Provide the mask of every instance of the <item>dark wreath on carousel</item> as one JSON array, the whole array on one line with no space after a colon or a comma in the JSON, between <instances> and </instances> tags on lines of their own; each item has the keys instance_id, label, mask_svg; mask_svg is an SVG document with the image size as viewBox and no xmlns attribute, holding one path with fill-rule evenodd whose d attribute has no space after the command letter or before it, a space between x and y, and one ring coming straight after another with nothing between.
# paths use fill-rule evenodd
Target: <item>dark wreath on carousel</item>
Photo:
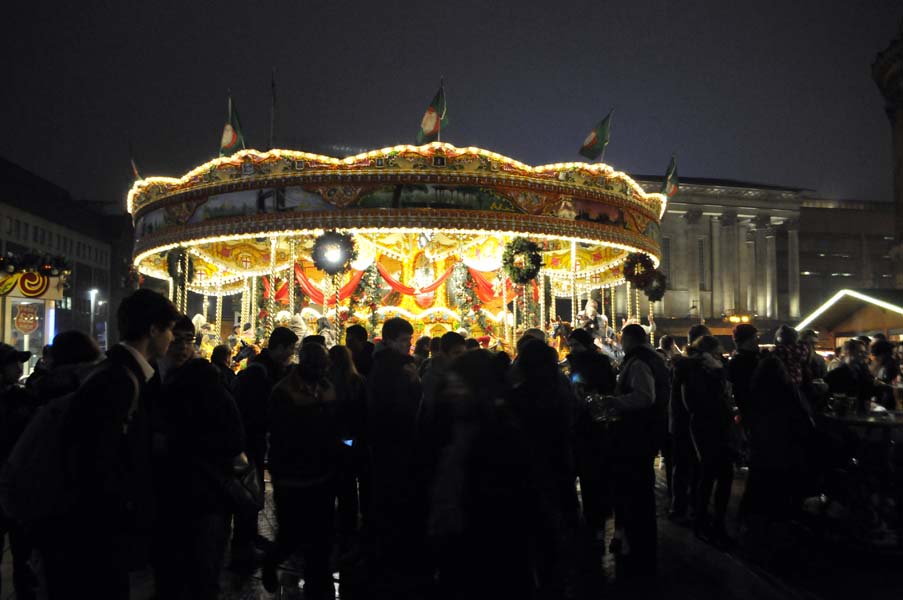
<instances>
[{"instance_id":1,"label":"dark wreath on carousel","mask_svg":"<svg viewBox=\"0 0 903 600\"><path fill-rule=\"evenodd\" d=\"M176 248L169 251L166 258L167 262L167 270L168 274L173 280L177 282L181 280L184 275L184 282L193 282L195 271L194 261L185 248ZM184 274L183 269L188 269Z\"/></svg>"},{"instance_id":2,"label":"dark wreath on carousel","mask_svg":"<svg viewBox=\"0 0 903 600\"><path fill-rule=\"evenodd\" d=\"M649 301L654 302L660 301L664 296L666 292L667 282L667 278L665 274L659 270L655 270L652 275L648 284L643 290Z\"/></svg>"},{"instance_id":3,"label":"dark wreath on carousel","mask_svg":"<svg viewBox=\"0 0 903 600\"><path fill-rule=\"evenodd\" d=\"M346 270L349 264L357 258L357 250L353 238L346 234L330 231L323 234L315 240L312 253L312 259L316 268L325 272L330 276L334 276Z\"/></svg>"},{"instance_id":4,"label":"dark wreath on carousel","mask_svg":"<svg viewBox=\"0 0 903 600\"><path fill-rule=\"evenodd\" d=\"M502 259L502 266L509 277L514 284L523 285L536 278L542 266L542 258L538 244L525 238L517 237L506 245Z\"/></svg>"},{"instance_id":5,"label":"dark wreath on carousel","mask_svg":"<svg viewBox=\"0 0 903 600\"><path fill-rule=\"evenodd\" d=\"M651 259L648 255L641 253L630 253L625 260L623 270L626 281L638 289L644 289L650 284L655 272L655 268Z\"/></svg>"}]
</instances>

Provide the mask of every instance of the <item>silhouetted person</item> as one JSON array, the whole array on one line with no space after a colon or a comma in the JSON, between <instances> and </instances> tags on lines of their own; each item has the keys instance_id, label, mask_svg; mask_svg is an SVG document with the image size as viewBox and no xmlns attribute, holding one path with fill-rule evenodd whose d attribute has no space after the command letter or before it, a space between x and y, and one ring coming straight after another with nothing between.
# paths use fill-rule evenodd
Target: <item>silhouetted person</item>
<instances>
[{"instance_id":1,"label":"silhouetted person","mask_svg":"<svg viewBox=\"0 0 903 600\"><path fill-rule=\"evenodd\" d=\"M270 335L267 347L248 361L248 365L238 376L235 383L234 396L241 415L246 439L245 448L249 461L256 467L262 490L264 483L264 462L267 448L268 404L272 389L287 373L299 337L287 327L276 327ZM232 549L233 567L240 570L251 567L255 558L254 545L257 541L257 516L236 517Z\"/></svg>"},{"instance_id":2,"label":"silhouetted person","mask_svg":"<svg viewBox=\"0 0 903 600\"><path fill-rule=\"evenodd\" d=\"M71 392L77 389L96 367L103 355L96 341L81 331L71 330L57 334L50 348L50 367L43 377L32 383L32 390L37 396L40 404L45 404L50 400Z\"/></svg>"},{"instance_id":3,"label":"silhouetted person","mask_svg":"<svg viewBox=\"0 0 903 600\"><path fill-rule=\"evenodd\" d=\"M220 590L219 581L227 541L228 521L231 509L220 482L232 474L233 461L243 450L244 436L238 410L217 369L206 360L195 357L192 343L194 328L189 318L183 316L174 328L174 339L167 353L169 373L154 406L162 426L161 438L155 449L155 461L161 468L154 472L158 503L158 516L155 528L156 548L154 564L157 598L184 598L217 600Z\"/></svg>"},{"instance_id":4,"label":"silhouetted person","mask_svg":"<svg viewBox=\"0 0 903 600\"><path fill-rule=\"evenodd\" d=\"M736 325L733 331L733 340L736 347L728 363L728 378L730 382L734 401L741 414L745 418L746 412L751 402L751 385L752 377L759 363L760 357L758 341L758 331L754 326L747 324Z\"/></svg>"},{"instance_id":5,"label":"silhouetted person","mask_svg":"<svg viewBox=\"0 0 903 600\"><path fill-rule=\"evenodd\" d=\"M232 368L232 351L229 345L222 344L215 347L212 352L210 362L216 368L222 382L227 390L233 390L235 385L236 375Z\"/></svg>"},{"instance_id":6,"label":"silhouetted person","mask_svg":"<svg viewBox=\"0 0 903 600\"><path fill-rule=\"evenodd\" d=\"M368 334L366 329L360 325L352 325L346 329L345 337L347 346L351 352L357 370L362 376L366 378L370 371L373 361L374 344L368 340Z\"/></svg>"},{"instance_id":7,"label":"silhouetted person","mask_svg":"<svg viewBox=\"0 0 903 600\"><path fill-rule=\"evenodd\" d=\"M298 367L274 388L270 403L269 421L270 441L270 468L272 476L277 524L276 542L264 560L262 578L265 588L272 593L278 588L276 567L303 545L304 565L304 596L313 600L335 598L330 561L334 531L336 485L342 466L342 447L340 427L336 415L335 391L327 378L329 360L326 348L318 344L307 344L300 347Z\"/></svg>"},{"instance_id":8,"label":"silhouetted person","mask_svg":"<svg viewBox=\"0 0 903 600\"><path fill-rule=\"evenodd\" d=\"M506 393L506 367L487 350L476 350L462 355L449 366L447 382L439 393L442 402L455 408L452 440L443 450L433 490L430 518L430 535L435 545L440 548L439 581L444 598L456 599L537 598L537 580L534 569L541 532L548 528L541 506L538 480L533 441L522 423L534 419L529 413L534 407L522 404L518 414Z\"/></svg>"},{"instance_id":9,"label":"silhouetted person","mask_svg":"<svg viewBox=\"0 0 903 600\"><path fill-rule=\"evenodd\" d=\"M732 403L727 391L727 376L721 354L720 342L712 336L703 336L693 343L700 356L700 368L689 377L684 387L683 401L690 417L690 430L700 467L694 519L694 525L697 535L710 538L718 542L726 542L728 538L725 526L725 520L732 482L734 453L730 445L730 430L733 418ZM713 516L709 519L708 508L711 500L713 504Z\"/></svg>"},{"instance_id":10,"label":"silhouetted person","mask_svg":"<svg viewBox=\"0 0 903 600\"><path fill-rule=\"evenodd\" d=\"M180 315L170 301L153 291L142 289L125 298L119 307L117 316L122 342L112 347L102 367L82 385L73 397L63 443L72 449L74 487L77 493L75 508L65 524L55 530L50 544L43 551L49 598L87 598L124 599L129 597L129 571L142 568L147 564L153 521L151 459L151 425L149 415L150 381L156 372L150 364L165 354L173 338L172 327Z\"/></svg>"},{"instance_id":11,"label":"silhouetted person","mask_svg":"<svg viewBox=\"0 0 903 600\"><path fill-rule=\"evenodd\" d=\"M0 463L5 462L30 420L37 406L36 398L18 383L23 373L23 363L31 359L31 352L19 351L9 344L0 343ZM22 524L15 521L0 510L0 545L8 535L13 564L13 585L16 597L27 600L35 597L36 579L29 563L32 552L32 544Z\"/></svg>"},{"instance_id":12,"label":"silhouetted person","mask_svg":"<svg viewBox=\"0 0 903 600\"><path fill-rule=\"evenodd\" d=\"M614 370L608 357L601 353L594 344L594 338L585 328L573 330L568 339L569 353L566 360L570 370L570 382L576 394L578 409L575 426L575 442L577 471L580 481L583 515L593 537L594 561L600 565L605 546L605 520L612 514L612 479L610 470L613 459L611 446L612 440L604 427L593 421L586 397L592 394L609 396L614 390L616 382Z\"/></svg>"},{"instance_id":13,"label":"silhouetted person","mask_svg":"<svg viewBox=\"0 0 903 600\"><path fill-rule=\"evenodd\" d=\"M800 403L798 393L782 361L769 355L760 361L751 380L751 397L744 414L750 437L750 453L749 476L741 507L741 516L749 527L757 527L762 522L755 520L763 518L767 521L779 521L791 518L803 495L801 482L805 479L806 444L812 430L808 415Z\"/></svg>"},{"instance_id":14,"label":"silhouetted person","mask_svg":"<svg viewBox=\"0 0 903 600\"><path fill-rule=\"evenodd\" d=\"M336 416L343 445L341 449L342 467L337 479L338 491L338 520L340 549L346 553L350 548L352 539L356 537L359 530L358 514L366 515L368 511L369 487L369 454L366 443L366 405L367 399L364 379L356 370L350 350L345 346L337 345L329 349L330 364L327 376L335 392Z\"/></svg>"},{"instance_id":15,"label":"silhouetted person","mask_svg":"<svg viewBox=\"0 0 903 600\"><path fill-rule=\"evenodd\" d=\"M695 494L698 483L698 461L690 433L689 415L683 399L687 381L691 377L695 377L701 368L701 358L697 349L692 345L695 340L704 335L712 335L705 325L698 324L688 330L688 343L685 349L685 356L676 356L672 357L673 374L671 398L669 405L669 430L673 443L672 497L669 518L680 520L686 517L688 511L695 508Z\"/></svg>"},{"instance_id":16,"label":"silhouetted person","mask_svg":"<svg viewBox=\"0 0 903 600\"><path fill-rule=\"evenodd\" d=\"M373 490L371 502L371 515L365 527L368 562L368 574L371 578L370 597L407 597L422 583L429 567L425 554L426 491L423 482L417 479L415 450L415 425L422 392L414 361L410 354L413 331L411 324L400 318L389 318L383 324L381 341L374 353L372 367L366 383L368 399L367 439L371 449Z\"/></svg>"},{"instance_id":17,"label":"silhouetted person","mask_svg":"<svg viewBox=\"0 0 903 600\"><path fill-rule=\"evenodd\" d=\"M614 480L616 529L623 531L623 541L618 553L619 572L627 577L655 574L657 567L657 529L655 513L654 480L654 460L661 442L657 425L662 420L670 390L670 373L662 357L650 346L647 332L639 325L633 324L623 328L621 340L625 355L618 378L615 394L609 400L620 415L620 421L611 426L614 443L613 476Z\"/></svg>"},{"instance_id":18,"label":"silhouetted person","mask_svg":"<svg viewBox=\"0 0 903 600\"><path fill-rule=\"evenodd\" d=\"M576 468L574 454L574 425L577 403L573 392L558 370L556 351L532 336L524 342L514 363L512 380L516 382L508 394L508 401L514 414L528 436L534 482L536 486L541 513L537 531L536 575L541 595L553 598L562 594L574 566L574 538L579 517L576 489Z\"/></svg>"}]
</instances>

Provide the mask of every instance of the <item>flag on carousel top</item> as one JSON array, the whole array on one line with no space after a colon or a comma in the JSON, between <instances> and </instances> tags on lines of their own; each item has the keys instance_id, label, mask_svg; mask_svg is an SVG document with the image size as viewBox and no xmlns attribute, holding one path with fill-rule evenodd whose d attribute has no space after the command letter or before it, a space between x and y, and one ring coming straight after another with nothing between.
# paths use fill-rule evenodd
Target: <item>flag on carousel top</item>
<instances>
[{"instance_id":1,"label":"flag on carousel top","mask_svg":"<svg viewBox=\"0 0 903 600\"><path fill-rule=\"evenodd\" d=\"M676 164L676 159L674 155L672 155L663 184L661 192L663 194L670 198L677 193L679 186L679 182Z\"/></svg>"},{"instance_id":2,"label":"flag on carousel top","mask_svg":"<svg viewBox=\"0 0 903 600\"><path fill-rule=\"evenodd\" d=\"M441 130L448 125L446 100L445 96L443 83L440 83L440 87L427 109L422 119L417 137L417 143L420 145L440 140Z\"/></svg>"},{"instance_id":3,"label":"flag on carousel top","mask_svg":"<svg viewBox=\"0 0 903 600\"><path fill-rule=\"evenodd\" d=\"M608 114L603 120L599 122L591 132L586 137L578 153L592 161L601 161L610 138L610 126L613 110L608 113Z\"/></svg>"},{"instance_id":4,"label":"flag on carousel top","mask_svg":"<svg viewBox=\"0 0 903 600\"><path fill-rule=\"evenodd\" d=\"M221 139L220 148L220 156L227 156L245 148L245 143L238 114L235 108L230 94L228 100L228 119L224 127Z\"/></svg>"},{"instance_id":5,"label":"flag on carousel top","mask_svg":"<svg viewBox=\"0 0 903 600\"><path fill-rule=\"evenodd\" d=\"M136 180L142 179L141 175L136 162L134 156L131 143L129 143L129 153L130 163L133 175Z\"/></svg>"}]
</instances>

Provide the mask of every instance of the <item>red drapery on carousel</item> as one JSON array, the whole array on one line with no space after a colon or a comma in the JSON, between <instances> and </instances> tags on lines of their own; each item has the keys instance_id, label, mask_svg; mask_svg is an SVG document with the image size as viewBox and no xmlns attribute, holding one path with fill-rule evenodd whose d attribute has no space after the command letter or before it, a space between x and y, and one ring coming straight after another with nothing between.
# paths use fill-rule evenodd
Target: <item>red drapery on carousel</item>
<instances>
[{"instance_id":1,"label":"red drapery on carousel","mask_svg":"<svg viewBox=\"0 0 903 600\"><path fill-rule=\"evenodd\" d=\"M288 282L283 282L283 284L276 290L275 301L280 304L287 305L288 303L288 288L287 286ZM269 299L272 287L268 277L264 276L262 279L263 287L264 287L263 294L264 299Z\"/></svg>"},{"instance_id":2,"label":"red drapery on carousel","mask_svg":"<svg viewBox=\"0 0 903 600\"><path fill-rule=\"evenodd\" d=\"M324 300L324 294L308 279L300 265L295 264L295 278L302 292L306 295L316 304L322 305ZM363 271L354 271L352 277L345 285L340 288L339 295L340 301L346 299L351 296L358 286L364 273ZM335 295L331 294L326 304L330 306L335 305Z\"/></svg>"},{"instance_id":3,"label":"red drapery on carousel","mask_svg":"<svg viewBox=\"0 0 903 600\"><path fill-rule=\"evenodd\" d=\"M476 285L475 290L478 298L485 304L501 297L501 294L496 294L493 283L480 272L472 268L467 268ZM518 287L513 285L509 279L505 277L505 282L507 298L512 300L518 295L519 291ZM531 285L533 293L534 301L539 301L539 291L538 286L535 280L531 280Z\"/></svg>"},{"instance_id":4,"label":"red drapery on carousel","mask_svg":"<svg viewBox=\"0 0 903 600\"><path fill-rule=\"evenodd\" d=\"M432 292L439 288L446 279L450 276L453 271L453 266L448 268L435 282L418 290L405 285L394 279L391 275L382 265L377 262L376 264L378 271L382 277L393 290L404 295L412 296L416 293L421 294L427 294Z\"/></svg>"}]
</instances>

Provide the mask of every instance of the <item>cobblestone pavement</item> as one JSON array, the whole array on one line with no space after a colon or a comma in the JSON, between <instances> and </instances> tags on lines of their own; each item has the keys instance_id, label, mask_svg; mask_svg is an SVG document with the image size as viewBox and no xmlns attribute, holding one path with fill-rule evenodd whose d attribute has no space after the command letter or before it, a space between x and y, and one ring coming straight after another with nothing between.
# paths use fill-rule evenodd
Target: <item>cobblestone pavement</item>
<instances>
[{"instance_id":1,"label":"cobblestone pavement","mask_svg":"<svg viewBox=\"0 0 903 600\"><path fill-rule=\"evenodd\" d=\"M769 556L771 548L767 547L756 552L742 544L727 553L697 539L689 528L668 521L664 478L660 475L657 489L659 501L659 574L656 578L626 586L611 582L599 590L598 597L619 599L667 596L669 600L693 599L744 600L841 600L848 600L851 596L878 600L903 598L903 577L899 576L903 555L873 556L850 551L840 554L844 548L830 547L811 541L797 544L795 561L764 562L752 560L751 556ZM222 584L223 600L260 600L274 598L261 587L259 571L244 576L224 569ZM299 565L289 563L282 572L283 588L275 597L287 600L304 598L298 584L301 574ZM150 570L133 574L132 599L149 600L153 598L153 584ZM5 546L2 566L3 588L0 599L7 600L15 597L11 589L11 559ZM274 524L271 498L268 492L267 508L261 515L260 534L272 540ZM736 513L736 506L744 486L744 475L740 472L734 487L731 515ZM614 564L607 555L603 566L609 579L614 579Z\"/></svg>"}]
</instances>

